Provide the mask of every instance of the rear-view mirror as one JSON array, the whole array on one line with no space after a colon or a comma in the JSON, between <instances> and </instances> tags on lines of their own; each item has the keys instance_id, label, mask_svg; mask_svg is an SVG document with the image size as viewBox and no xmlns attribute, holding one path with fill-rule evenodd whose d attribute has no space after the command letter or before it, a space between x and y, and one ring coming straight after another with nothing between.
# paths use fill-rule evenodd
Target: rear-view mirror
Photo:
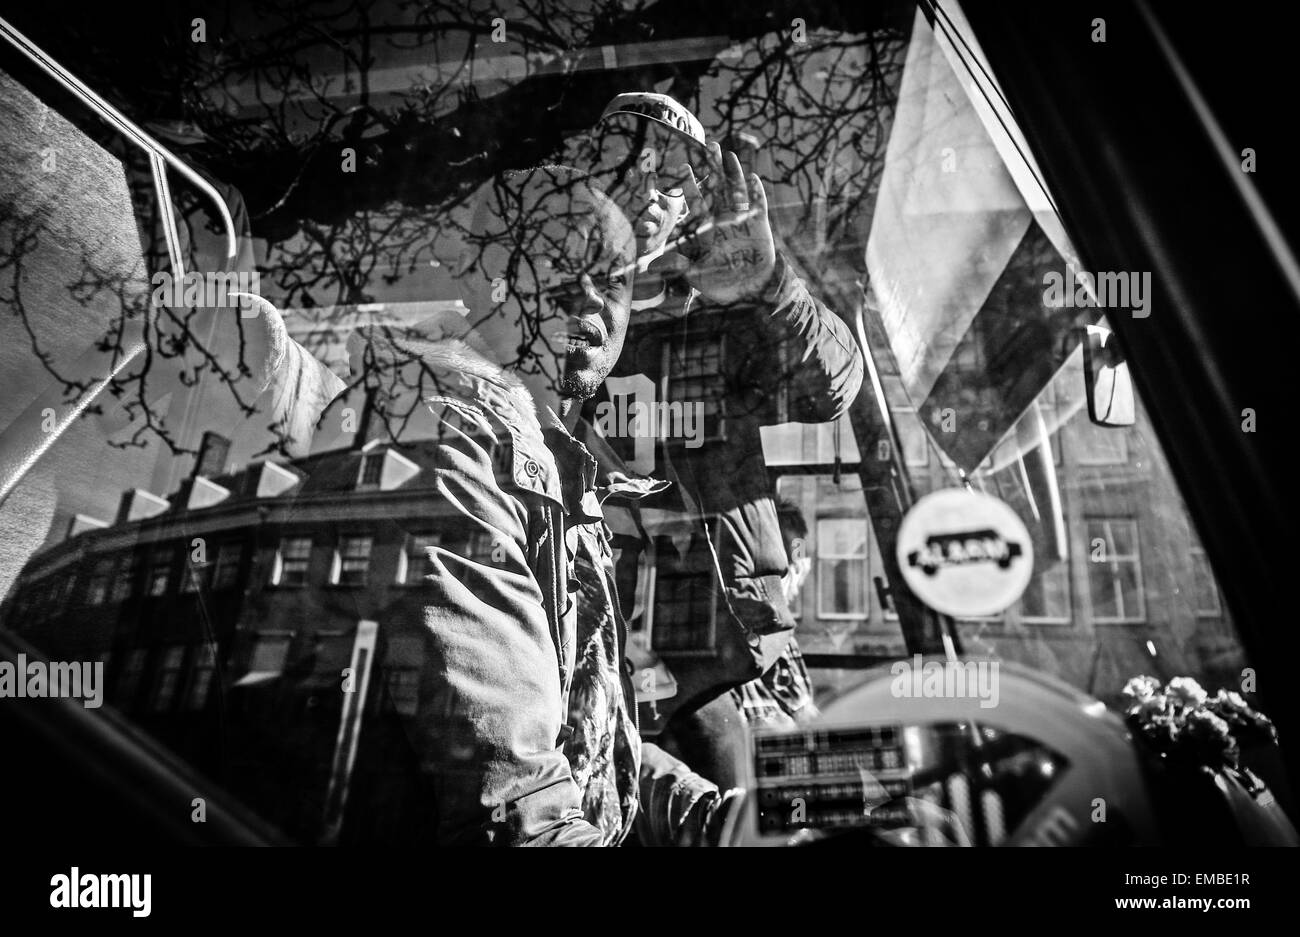
<instances>
[{"instance_id":1,"label":"rear-view mirror","mask_svg":"<svg viewBox=\"0 0 1300 937\"><path fill-rule=\"evenodd\" d=\"M1111 330L1099 325L1086 326L1086 340L1084 344L1084 369L1089 417L1094 424L1105 426L1132 426L1135 421L1135 399L1128 365Z\"/></svg>"}]
</instances>

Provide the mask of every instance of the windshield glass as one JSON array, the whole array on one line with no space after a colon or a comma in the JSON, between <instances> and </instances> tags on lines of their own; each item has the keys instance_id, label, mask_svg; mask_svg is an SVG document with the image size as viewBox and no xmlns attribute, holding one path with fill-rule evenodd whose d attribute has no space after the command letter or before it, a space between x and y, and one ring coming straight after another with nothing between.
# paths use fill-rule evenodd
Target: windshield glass
<instances>
[{"instance_id":1,"label":"windshield glass","mask_svg":"<svg viewBox=\"0 0 1300 937\"><path fill-rule=\"evenodd\" d=\"M469 314L460 280L476 234L474 207L502 170L561 163L599 179L616 152L617 176L605 181L641 251L623 354L585 412L591 445L618 456L629 475L670 479L633 510L606 502L620 610L627 621L643 735L649 738L698 690L759 567L752 531L768 529L782 564L762 588L784 596L818 704L852 684L864 667L944 649L1025 665L1114 705L1136 674L1194 676L1208 688L1236 687L1248 663L1195 529L1139 398L1129 425L1099 425L1128 378L1090 383L1089 328L1106 325L1101 292L1121 283L1087 273L985 61L954 4L934 20L911 3L876 3L835 27L797 19L775 30L764 12L734 10L725 34L659 19L656 5L541 4L542 14L470 3L471 13L451 24L404 4L379 4L367 13L283 6L279 19L215 6L204 22L211 43L130 40L150 75L96 54L121 28L56 22L29 10L16 24L188 165L220 199L119 134L9 49L0 60L0 622L36 653L103 665L106 703L279 826L308 841L401 840L418 758L404 733L424 691L422 590L438 548L498 563L501 544L425 510L437 432L421 402L435 391L385 355L382 336L455 332ZM624 90L671 95L761 183L779 260L766 287L800 281L865 356L851 401L814 391L800 369L821 354L713 302L692 285L674 313L663 259L682 246L642 217L646 152L664 204L698 220L691 187L718 185L689 122L641 136L625 113L593 133L607 101ZM996 615L954 618L929 610L907 590L896 557L899 526L923 496L952 487L996 496L1018 515L1032 547L1032 574L1022 596ZM1105 316L1149 314L1149 282L1124 283ZM315 403L287 418L283 395Z\"/></svg>"}]
</instances>

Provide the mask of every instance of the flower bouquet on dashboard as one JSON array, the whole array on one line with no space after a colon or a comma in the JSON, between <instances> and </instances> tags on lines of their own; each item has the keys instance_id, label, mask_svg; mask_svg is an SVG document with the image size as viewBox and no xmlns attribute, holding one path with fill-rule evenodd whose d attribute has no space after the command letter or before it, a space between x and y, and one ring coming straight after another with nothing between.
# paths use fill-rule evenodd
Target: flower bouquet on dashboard
<instances>
[{"instance_id":1,"label":"flower bouquet on dashboard","mask_svg":"<svg viewBox=\"0 0 1300 937\"><path fill-rule=\"evenodd\" d=\"M1252 707L1240 694L1221 689L1213 697L1191 677L1174 677L1165 685L1153 677L1142 675L1131 678L1123 688L1125 719L1138 744L1153 758L1155 771L1168 782L1173 801L1181 803L1185 795L1220 800L1228 811L1208 809L1209 805L1188 804L1201 818L1217 814L1224 834L1245 845L1296 845L1296 831L1264 781L1241 761L1242 747L1272 749L1278 737L1272 720Z\"/></svg>"}]
</instances>

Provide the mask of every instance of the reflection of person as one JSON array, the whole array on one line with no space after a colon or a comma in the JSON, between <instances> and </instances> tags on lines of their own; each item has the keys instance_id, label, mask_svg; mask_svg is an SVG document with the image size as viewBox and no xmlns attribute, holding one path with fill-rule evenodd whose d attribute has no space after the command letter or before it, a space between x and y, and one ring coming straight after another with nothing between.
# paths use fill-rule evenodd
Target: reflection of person
<instances>
[{"instance_id":1,"label":"reflection of person","mask_svg":"<svg viewBox=\"0 0 1300 937\"><path fill-rule=\"evenodd\" d=\"M847 326L812 295L775 245L764 185L755 173L745 174L736 155L707 142L698 118L666 94L620 94L607 107L593 134L597 177L627 213L637 240L638 266L633 307L642 329L615 371L619 375L641 374L673 396L672 375L695 375L708 352L721 362L716 384L683 381L687 394L710 395L711 400L685 399L682 404L715 407L721 417L698 450L659 446L667 476L677 483L678 515L695 518L721 593L717 594L718 623L712 657L674 658L670 667L681 689L677 703L688 711L765 672L788 645L795 625L781 585L789 567L762 450L760 426L782 421L821 422L837 418L857 394L862 378L863 358Z\"/></svg>"},{"instance_id":2,"label":"reflection of person","mask_svg":"<svg viewBox=\"0 0 1300 937\"><path fill-rule=\"evenodd\" d=\"M733 690L731 697L739 709L746 724L753 728L793 728L816 717L818 713L813 697L811 681L796 638L792 637L790 643L769 669L761 676ZM811 569L811 560L807 554L807 523L797 505L785 499L776 502L783 542L789 559L789 566L782 580L783 593L789 607L794 604Z\"/></svg>"},{"instance_id":3,"label":"reflection of person","mask_svg":"<svg viewBox=\"0 0 1300 937\"><path fill-rule=\"evenodd\" d=\"M613 204L570 169L548 167L495 180L477 213L460 279L469 314L399 333L379 328L364 336L369 366L383 383L415 368L436 388L422 397L437 419L435 461L437 512L447 525L491 545L491 559L472 553L460 537L430 547L424 627L425 655L418 709L408 728L435 806L434 839L451 844L610 845L624 840L638 815L644 815L641 837L655 843L705 840L739 802L638 736L631 684L622 663L625 635L615 601L610 551L590 454L572 435L583 400L598 388L621 351L628 319L633 242L627 221Z\"/></svg>"},{"instance_id":4,"label":"reflection of person","mask_svg":"<svg viewBox=\"0 0 1300 937\"><path fill-rule=\"evenodd\" d=\"M745 751L745 732L755 728L793 730L818 716L809 675L796 639L792 638L773 664L760 676L703 704L688 716L676 720L660 743L679 754L697 771L725 788L741 779L740 763ZM781 585L787 604L794 604L811 568L811 561L806 552L807 524L797 504L783 499L776 504L783 543L790 561Z\"/></svg>"}]
</instances>

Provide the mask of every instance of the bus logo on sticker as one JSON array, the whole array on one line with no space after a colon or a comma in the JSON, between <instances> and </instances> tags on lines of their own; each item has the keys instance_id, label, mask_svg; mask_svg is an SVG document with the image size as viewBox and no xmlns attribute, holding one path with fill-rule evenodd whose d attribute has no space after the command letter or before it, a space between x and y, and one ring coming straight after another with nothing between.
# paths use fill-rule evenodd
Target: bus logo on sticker
<instances>
[{"instance_id":1,"label":"bus logo on sticker","mask_svg":"<svg viewBox=\"0 0 1300 937\"><path fill-rule=\"evenodd\" d=\"M921 569L927 576L934 576L940 569L986 562L995 562L1001 570L1009 569L1013 559L1022 555L1022 548L1019 543L1009 542L992 529L985 528L971 531L929 536L921 549L912 551L907 556L908 566Z\"/></svg>"}]
</instances>

